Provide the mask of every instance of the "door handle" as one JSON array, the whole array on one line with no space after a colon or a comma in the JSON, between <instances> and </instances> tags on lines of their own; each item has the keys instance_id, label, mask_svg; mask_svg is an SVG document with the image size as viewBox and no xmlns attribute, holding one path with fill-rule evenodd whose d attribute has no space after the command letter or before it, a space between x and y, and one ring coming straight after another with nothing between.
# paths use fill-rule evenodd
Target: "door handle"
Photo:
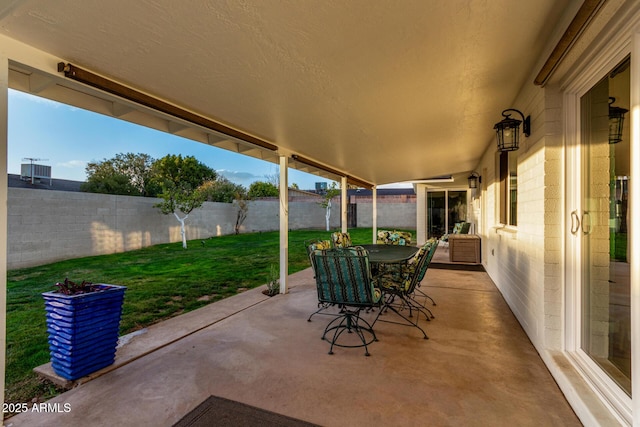
<instances>
[{"instance_id":1,"label":"door handle","mask_svg":"<svg viewBox=\"0 0 640 427\"><path fill-rule=\"evenodd\" d=\"M587 235L591 233L592 229L591 216L589 212L585 211L582 216L582 229L583 235Z\"/></svg>"},{"instance_id":2,"label":"door handle","mask_svg":"<svg viewBox=\"0 0 640 427\"><path fill-rule=\"evenodd\" d=\"M578 231L579 231L581 222L577 212L575 210L571 212L571 234L576 235L577 235Z\"/></svg>"}]
</instances>

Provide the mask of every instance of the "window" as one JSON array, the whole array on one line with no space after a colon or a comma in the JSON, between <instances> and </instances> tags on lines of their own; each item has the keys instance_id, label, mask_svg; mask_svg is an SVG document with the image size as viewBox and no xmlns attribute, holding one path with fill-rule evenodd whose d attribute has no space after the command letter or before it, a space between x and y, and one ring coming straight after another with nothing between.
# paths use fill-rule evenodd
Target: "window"
<instances>
[{"instance_id":1,"label":"window","mask_svg":"<svg viewBox=\"0 0 640 427\"><path fill-rule=\"evenodd\" d=\"M517 225L517 151L499 152L500 189L500 223L513 226Z\"/></svg>"}]
</instances>

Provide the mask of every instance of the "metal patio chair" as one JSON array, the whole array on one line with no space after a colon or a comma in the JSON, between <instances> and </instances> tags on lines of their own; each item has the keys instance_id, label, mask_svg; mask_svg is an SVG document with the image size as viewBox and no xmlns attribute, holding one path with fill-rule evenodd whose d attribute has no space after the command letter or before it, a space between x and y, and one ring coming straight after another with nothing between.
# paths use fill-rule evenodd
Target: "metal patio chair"
<instances>
[{"instance_id":1,"label":"metal patio chair","mask_svg":"<svg viewBox=\"0 0 640 427\"><path fill-rule=\"evenodd\" d=\"M344 248L351 247L352 243L351 238L348 232L334 232L331 236L333 248Z\"/></svg>"},{"instance_id":2,"label":"metal patio chair","mask_svg":"<svg viewBox=\"0 0 640 427\"><path fill-rule=\"evenodd\" d=\"M313 272L314 278L315 280L316 272L315 259L313 253L317 250L325 250L331 248L331 240L316 239L312 239L304 242ZM328 312L325 311L336 304L320 302L319 300L317 310L311 314L307 320L310 322L312 317L317 314L336 316L339 314Z\"/></svg>"},{"instance_id":3,"label":"metal patio chair","mask_svg":"<svg viewBox=\"0 0 640 427\"><path fill-rule=\"evenodd\" d=\"M367 251L362 246L340 249L315 250L312 254L316 268L316 280L319 303L336 305L342 308L334 320L330 320L321 338L331 343L329 354L333 354L333 347L344 347L348 348L365 347L365 356L369 356L368 345L377 339L372 325L361 316L362 311L371 308L380 306L381 300L381 292L374 285L371 275ZM356 335L348 337L342 337L345 332Z\"/></svg>"},{"instance_id":4,"label":"metal patio chair","mask_svg":"<svg viewBox=\"0 0 640 427\"><path fill-rule=\"evenodd\" d=\"M423 329L418 325L420 314L424 315L425 319L429 320L434 317L431 311L415 299L414 291L425 275L429 264L437 247L438 241L430 238L418 251L406 264L387 269L376 277L376 281L383 294L383 305L374 322L380 321L417 327L422 333L425 340L429 338ZM403 322L379 317L391 311L401 318ZM411 319L416 311L415 321ZM404 315L407 310L409 315Z\"/></svg>"},{"instance_id":5,"label":"metal patio chair","mask_svg":"<svg viewBox=\"0 0 640 427\"><path fill-rule=\"evenodd\" d=\"M397 245L411 245L412 234L409 232L382 230L378 230L376 240L376 244Z\"/></svg>"}]
</instances>

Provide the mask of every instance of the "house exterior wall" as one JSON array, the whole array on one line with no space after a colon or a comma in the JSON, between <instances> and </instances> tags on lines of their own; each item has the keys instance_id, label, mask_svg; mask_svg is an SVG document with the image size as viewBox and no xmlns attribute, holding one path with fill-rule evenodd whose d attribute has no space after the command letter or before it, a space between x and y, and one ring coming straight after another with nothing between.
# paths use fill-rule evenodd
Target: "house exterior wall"
<instances>
[{"instance_id":1,"label":"house exterior wall","mask_svg":"<svg viewBox=\"0 0 640 427\"><path fill-rule=\"evenodd\" d=\"M617 16L625 19L618 23L611 12L609 25L594 26L597 32L585 36L594 41L589 45L583 45L581 54L572 52L558 71L564 73L542 88L527 82L511 106L532 117L532 135L522 140L517 162L518 184L518 224L512 228L499 223L499 163L494 142L489 147L474 170L482 171L482 185L471 204L479 203L481 209L471 209L472 218L482 239L482 259L485 269L497 286L576 412L585 425L620 425L640 423L637 411L640 405L633 403L635 412L613 407L592 373L586 375L581 361L577 363L580 342L578 314L580 283L573 283L573 255L567 252L567 236L571 227L569 199L573 198L567 182L576 178L569 174L568 157L571 149L566 140L577 140L577 129L568 124L567 115L576 114L575 107L567 104L565 90L577 74L576 69L589 67L597 52L618 49L624 57L624 39L620 39L620 28L640 30L640 8L637 3L627 2L619 10ZM591 328L602 332L600 340L593 336L590 351L594 354L606 353L609 324L604 317L593 316ZM608 155L593 153L591 166L608 176ZM587 184L592 198L609 199L609 187ZM597 269L600 261L603 270L609 267L608 243L602 245L602 255L590 268ZM609 229L592 230L591 239L607 243ZM600 205L602 217L599 222L606 224L608 219L608 204ZM608 284L604 280L599 290L602 299L607 301ZM636 36L631 56L637 59L640 37ZM593 215L599 215L597 205L585 208ZM638 352L633 352L632 363L638 362ZM632 303L632 321L638 314ZM607 308L598 307L605 316ZM629 235L637 241L637 232ZM608 273L604 270L601 275L607 279ZM608 38L611 46L605 45Z\"/></svg>"},{"instance_id":2,"label":"house exterior wall","mask_svg":"<svg viewBox=\"0 0 640 427\"><path fill-rule=\"evenodd\" d=\"M542 257L544 272L541 278L543 296L542 305L544 320L545 339L544 346L548 349L558 350L562 349L563 326L564 278L563 246L565 213L564 206L564 166L565 158L563 148L562 95L558 87L549 86L544 89L544 109L541 117L544 121L546 132L544 140L544 157L542 166L544 173L539 184L543 192L544 211L541 213L543 217L543 228L541 232L543 252Z\"/></svg>"},{"instance_id":3,"label":"house exterior wall","mask_svg":"<svg viewBox=\"0 0 640 427\"><path fill-rule=\"evenodd\" d=\"M518 198L516 226L506 226L500 223L499 204L499 182L498 161L495 144L490 145L477 169L484 171L481 202L484 221L477 217L477 212L472 208L473 223L480 225L484 222L484 226L477 228L482 238L482 257L485 267L534 344L539 350L545 346L547 326L551 328L552 335L557 336L562 325L549 326L545 324L546 315L559 317L560 313L545 306L545 274L551 274L549 260L545 256L547 244L556 244L559 237L546 239L545 228L549 223L559 223L558 212L549 212L545 210L547 203L555 202L545 199L553 194L546 194L545 179L546 169L555 167L547 163L548 156L544 89L531 86L524 91L514 107L532 117L532 134L527 138L522 138L517 161L517 186Z\"/></svg>"},{"instance_id":4,"label":"house exterior wall","mask_svg":"<svg viewBox=\"0 0 640 427\"><path fill-rule=\"evenodd\" d=\"M543 88L530 86L525 88L513 105L532 117L532 134L522 142L518 155L517 169L518 177L518 222L516 227L500 225L499 202L499 163L493 143L484 155L477 169L482 170L482 189L479 195L480 212L472 208L473 222L479 225L477 229L482 238L482 258L484 266L578 415L585 425L617 425L620 419L602 402L601 398L573 363L571 354L566 351L567 322L566 317L566 302L567 288L565 276L567 266L564 251L565 217L565 183L564 110L562 94L556 85Z\"/></svg>"}]
</instances>

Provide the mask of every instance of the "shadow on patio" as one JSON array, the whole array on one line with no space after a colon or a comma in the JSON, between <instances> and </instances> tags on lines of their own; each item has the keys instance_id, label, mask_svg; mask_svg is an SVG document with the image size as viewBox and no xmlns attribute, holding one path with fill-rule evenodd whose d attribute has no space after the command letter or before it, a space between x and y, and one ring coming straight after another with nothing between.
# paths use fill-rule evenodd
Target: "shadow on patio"
<instances>
[{"instance_id":1,"label":"shadow on patio","mask_svg":"<svg viewBox=\"0 0 640 427\"><path fill-rule=\"evenodd\" d=\"M386 425L568 426L580 424L540 358L487 274L482 271L429 269L421 286L438 302L433 310L436 317L432 322L420 321L431 339L425 341L417 329L379 321L375 326L379 341L370 345L371 357L365 357L363 349L336 348L334 355L328 355L329 343L320 339L329 317L316 315L311 323L305 320L316 307L315 283L310 268L290 276L290 294L268 298L255 289L151 327L145 336L134 337L129 344L134 348L137 341L165 340L170 343L55 398L50 403L68 404L68 413L24 413L7 420L7 425L22 426L153 425L171 426L210 395L220 396L325 426Z\"/></svg>"}]
</instances>

